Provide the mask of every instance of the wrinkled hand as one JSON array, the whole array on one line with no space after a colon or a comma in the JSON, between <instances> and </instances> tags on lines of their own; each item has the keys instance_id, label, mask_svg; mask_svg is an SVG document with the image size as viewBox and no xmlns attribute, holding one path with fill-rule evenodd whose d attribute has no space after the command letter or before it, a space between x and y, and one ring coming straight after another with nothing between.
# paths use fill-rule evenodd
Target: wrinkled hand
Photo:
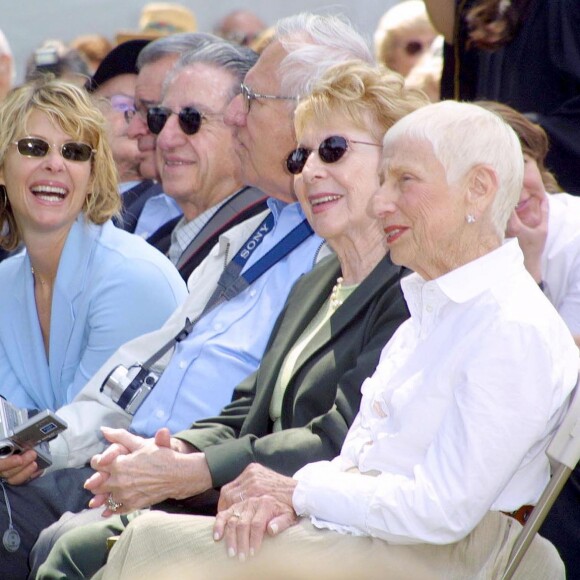
<instances>
[{"instance_id":1,"label":"wrinkled hand","mask_svg":"<svg viewBox=\"0 0 580 580\"><path fill-rule=\"evenodd\" d=\"M214 526L214 540L219 541L225 538L227 552L230 557L237 557L241 561L245 561L248 556L253 557L260 548L265 534L275 536L298 522L298 518L291 504L277 499L271 496L266 495L259 498L251 498L233 505L227 509L218 513Z\"/></svg>"},{"instance_id":2,"label":"wrinkled hand","mask_svg":"<svg viewBox=\"0 0 580 580\"><path fill-rule=\"evenodd\" d=\"M43 471L39 470L36 462L37 454L32 448L21 454L14 454L8 457L0 459L0 477L11 485L21 485L41 475Z\"/></svg>"},{"instance_id":3,"label":"wrinkled hand","mask_svg":"<svg viewBox=\"0 0 580 580\"><path fill-rule=\"evenodd\" d=\"M222 487L218 504L218 512L225 510L235 504L253 497L260 497L264 495L268 495L277 499L283 502L288 502L292 505L292 496L296 483L293 479L280 474L257 463L252 463L234 480L228 484Z\"/></svg>"},{"instance_id":4,"label":"wrinkled hand","mask_svg":"<svg viewBox=\"0 0 580 580\"><path fill-rule=\"evenodd\" d=\"M114 514L126 513L158 503L170 497L180 498L199 493L196 488L190 489L196 482L191 473L191 465L184 466L184 458L198 456L197 465L206 460L202 454L185 454L182 442L172 438L165 427L158 431L153 439L145 439L121 429L103 429L106 438L113 444L103 453L93 457L90 464L98 473L92 475L85 483L85 488L91 491L95 496L88 505L93 509L105 504L109 496L123 505L114 512L108 509L103 512L103 516L107 517ZM188 490L179 485L187 480ZM207 480L199 478L205 485ZM186 472L188 477L182 477Z\"/></svg>"},{"instance_id":5,"label":"wrinkled hand","mask_svg":"<svg viewBox=\"0 0 580 580\"><path fill-rule=\"evenodd\" d=\"M513 211L508 222L506 232L506 237L517 237L521 249L524 254L524 259L525 267L538 283L542 280L541 263L541 258L546 242L548 231L548 225L549 209L547 196L541 200L540 205L541 215L539 223L534 227L528 226L521 221L515 211Z\"/></svg>"}]
</instances>

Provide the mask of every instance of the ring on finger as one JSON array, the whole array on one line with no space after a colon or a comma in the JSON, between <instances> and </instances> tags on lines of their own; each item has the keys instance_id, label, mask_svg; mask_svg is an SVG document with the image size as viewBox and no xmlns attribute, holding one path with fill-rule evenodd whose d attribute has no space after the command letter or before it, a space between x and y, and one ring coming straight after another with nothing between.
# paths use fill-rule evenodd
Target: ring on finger
<instances>
[{"instance_id":1,"label":"ring on finger","mask_svg":"<svg viewBox=\"0 0 580 580\"><path fill-rule=\"evenodd\" d=\"M243 490L239 492L240 499L242 502L245 501L245 495Z\"/></svg>"},{"instance_id":2,"label":"ring on finger","mask_svg":"<svg viewBox=\"0 0 580 580\"><path fill-rule=\"evenodd\" d=\"M238 519L241 518L241 514L236 510L234 510L232 514L232 516L238 518Z\"/></svg>"},{"instance_id":3,"label":"ring on finger","mask_svg":"<svg viewBox=\"0 0 580 580\"><path fill-rule=\"evenodd\" d=\"M116 502L113 498L111 494L110 494L106 502L107 508L114 512L118 510L123 505L122 502Z\"/></svg>"}]
</instances>

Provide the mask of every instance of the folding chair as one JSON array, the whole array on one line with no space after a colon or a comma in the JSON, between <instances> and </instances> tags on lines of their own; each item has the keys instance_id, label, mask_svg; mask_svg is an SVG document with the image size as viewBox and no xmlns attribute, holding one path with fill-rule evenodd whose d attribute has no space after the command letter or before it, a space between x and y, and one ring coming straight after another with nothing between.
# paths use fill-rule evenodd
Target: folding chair
<instances>
[{"instance_id":1,"label":"folding chair","mask_svg":"<svg viewBox=\"0 0 580 580\"><path fill-rule=\"evenodd\" d=\"M511 552L507 569L502 580L510 580L524 556L536 533L541 526L555 501L570 475L580 460L580 403L579 386L577 385L572 396L572 401L563 421L548 448L547 453L552 466L552 476L547 486L520 533Z\"/></svg>"}]
</instances>

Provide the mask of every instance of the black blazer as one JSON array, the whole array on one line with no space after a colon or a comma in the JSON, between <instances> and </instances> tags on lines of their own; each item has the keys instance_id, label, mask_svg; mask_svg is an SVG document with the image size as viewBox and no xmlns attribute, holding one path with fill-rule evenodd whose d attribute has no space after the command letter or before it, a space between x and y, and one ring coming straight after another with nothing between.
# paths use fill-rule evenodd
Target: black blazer
<instances>
[{"instance_id":1,"label":"black blazer","mask_svg":"<svg viewBox=\"0 0 580 580\"><path fill-rule=\"evenodd\" d=\"M348 430L359 410L362 382L374 372L383 348L397 328L409 315L400 286L400 277L408 271L392 264L388 256L383 259L335 313L300 355L283 398L282 409L282 431L273 432L269 409L274 388L284 359L301 334L328 298L340 272L338 258L330 256L297 281L276 324L259 369L236 388L232 402L224 408L218 417L197 422L189 429L176 435L204 452L211 472L214 486L218 487L233 480L253 461L290 476L308 462L329 460L338 455Z\"/></svg>"}]
</instances>

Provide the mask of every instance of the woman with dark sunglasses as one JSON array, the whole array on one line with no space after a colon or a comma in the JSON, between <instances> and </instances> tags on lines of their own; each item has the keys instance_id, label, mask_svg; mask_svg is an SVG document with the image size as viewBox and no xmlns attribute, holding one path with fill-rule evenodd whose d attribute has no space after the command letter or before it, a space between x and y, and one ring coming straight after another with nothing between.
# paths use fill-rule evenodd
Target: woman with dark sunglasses
<instances>
[{"instance_id":1,"label":"woman with dark sunglasses","mask_svg":"<svg viewBox=\"0 0 580 580\"><path fill-rule=\"evenodd\" d=\"M54 410L70 402L83 385L116 349L127 340L158 328L185 297L186 291L180 276L168 260L142 240L116 228L110 220L120 209L115 168L104 131L104 119L83 90L55 79L32 82L13 91L0 106L0 246L9 251L21 246L23 250L0 265L0 394L18 408ZM31 450L21 455L0 459L0 476L10 483L22 483L37 474L36 452Z\"/></svg>"}]
</instances>

